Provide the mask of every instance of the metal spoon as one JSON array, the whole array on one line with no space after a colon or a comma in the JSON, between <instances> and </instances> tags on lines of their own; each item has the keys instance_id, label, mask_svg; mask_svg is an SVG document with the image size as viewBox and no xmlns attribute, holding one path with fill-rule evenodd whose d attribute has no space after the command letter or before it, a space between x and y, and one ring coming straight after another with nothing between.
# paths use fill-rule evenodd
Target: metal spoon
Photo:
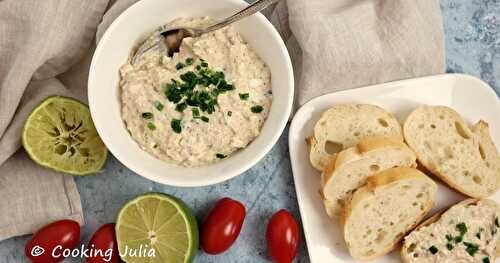
<instances>
[{"instance_id":1,"label":"metal spoon","mask_svg":"<svg viewBox=\"0 0 500 263\"><path fill-rule=\"evenodd\" d=\"M225 19L213 25L203 28L168 28L160 30L158 33L156 41L146 41L138 48L131 61L133 65L142 55L148 52L156 50L160 52L168 54L171 57L175 53L179 52L179 49L184 38L191 37L198 37L203 34L217 30L229 25L244 18L254 14L264 9L270 5L281 0L257 0L252 4L232 16Z\"/></svg>"}]
</instances>

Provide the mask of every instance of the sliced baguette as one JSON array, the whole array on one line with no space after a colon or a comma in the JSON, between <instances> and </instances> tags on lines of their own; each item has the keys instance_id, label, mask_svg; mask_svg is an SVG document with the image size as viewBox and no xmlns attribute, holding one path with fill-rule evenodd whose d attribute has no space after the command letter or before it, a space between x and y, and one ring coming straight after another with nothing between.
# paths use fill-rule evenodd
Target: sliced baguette
<instances>
[{"instance_id":1,"label":"sliced baguette","mask_svg":"<svg viewBox=\"0 0 500 263\"><path fill-rule=\"evenodd\" d=\"M409 146L414 150L417 155L419 162L451 187L466 195L476 198L485 198L495 193L500 186L500 156L490 136L487 122L480 121L470 129L460 115L452 109L444 106L423 106L418 108L409 115L404 125L404 136Z\"/></svg>"},{"instance_id":2,"label":"sliced baguette","mask_svg":"<svg viewBox=\"0 0 500 263\"><path fill-rule=\"evenodd\" d=\"M339 215L346 200L348 200L356 189L365 184L368 177L386 169L398 166L416 167L416 156L413 151L398 139L376 136L363 138L356 146L347 149L341 152L330 162L322 173L322 177L324 185L322 190L324 198L324 203L327 214L331 217L335 217Z\"/></svg>"},{"instance_id":3,"label":"sliced baguette","mask_svg":"<svg viewBox=\"0 0 500 263\"><path fill-rule=\"evenodd\" d=\"M420 222L433 205L435 200L437 189L437 184L417 169L405 167L399 167L386 170L374 176L368 178L367 185L360 188L354 193L352 200L347 203L342 220L344 238L350 253L353 258L361 260L369 260L386 254L395 248L398 243L405 235L409 231Z\"/></svg>"},{"instance_id":4,"label":"sliced baguette","mask_svg":"<svg viewBox=\"0 0 500 263\"><path fill-rule=\"evenodd\" d=\"M314 135L306 140L310 146L310 162L315 169L322 171L332 157L342 150L356 145L359 141L365 137L375 135L380 135L399 138L403 142L402 130L401 126L394 116L378 106L365 104L347 104L343 105L338 105L324 112L314 128Z\"/></svg>"},{"instance_id":5,"label":"sliced baguette","mask_svg":"<svg viewBox=\"0 0 500 263\"><path fill-rule=\"evenodd\" d=\"M498 204L493 201L486 199L481 200L475 199L467 199L453 206L446 211L436 214L421 224L413 231L405 237L401 251L402 260L407 263L448 262L486 262L482 260L487 257L490 262L494 262L498 252L500 238L500 229L495 222L500 216L500 208ZM461 242L455 242L455 237L460 236L457 226L460 223L464 223L468 231L463 236ZM477 251L471 256L466 249L464 241L479 246ZM430 246L434 246L437 250L434 255L430 250ZM452 247L448 248L449 243ZM450 235L447 239L446 235Z\"/></svg>"}]
</instances>

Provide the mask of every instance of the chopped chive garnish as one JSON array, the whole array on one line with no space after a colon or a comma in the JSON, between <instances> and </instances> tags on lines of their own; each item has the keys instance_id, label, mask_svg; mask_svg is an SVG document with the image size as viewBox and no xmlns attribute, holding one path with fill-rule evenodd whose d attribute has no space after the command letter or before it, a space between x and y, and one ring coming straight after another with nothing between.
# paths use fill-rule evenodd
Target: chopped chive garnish
<instances>
[{"instance_id":1,"label":"chopped chive garnish","mask_svg":"<svg viewBox=\"0 0 500 263\"><path fill-rule=\"evenodd\" d=\"M223 154L217 153L216 156L217 158L222 159L226 158L227 156Z\"/></svg>"},{"instance_id":2,"label":"chopped chive garnish","mask_svg":"<svg viewBox=\"0 0 500 263\"><path fill-rule=\"evenodd\" d=\"M258 105L251 107L251 111L254 113L261 113L263 111L263 107L259 105Z\"/></svg>"},{"instance_id":3,"label":"chopped chive garnish","mask_svg":"<svg viewBox=\"0 0 500 263\"><path fill-rule=\"evenodd\" d=\"M496 227L500 227L499 222L499 220L496 216L495 221L495 225Z\"/></svg>"},{"instance_id":4,"label":"chopped chive garnish","mask_svg":"<svg viewBox=\"0 0 500 263\"><path fill-rule=\"evenodd\" d=\"M447 249L451 251L454 247L453 246L451 243L447 243L446 245Z\"/></svg>"},{"instance_id":5,"label":"chopped chive garnish","mask_svg":"<svg viewBox=\"0 0 500 263\"><path fill-rule=\"evenodd\" d=\"M450 234L448 234L445 236L447 241L452 241L453 239L452 235Z\"/></svg>"},{"instance_id":6,"label":"chopped chive garnish","mask_svg":"<svg viewBox=\"0 0 500 263\"><path fill-rule=\"evenodd\" d=\"M464 242L464 244L466 247L466 251L470 256L474 256L474 254L478 251L479 247L478 245L467 242Z\"/></svg>"},{"instance_id":7,"label":"chopped chive garnish","mask_svg":"<svg viewBox=\"0 0 500 263\"><path fill-rule=\"evenodd\" d=\"M497 232L497 228L493 227L492 227L491 231L491 235L495 235Z\"/></svg>"},{"instance_id":8,"label":"chopped chive garnish","mask_svg":"<svg viewBox=\"0 0 500 263\"><path fill-rule=\"evenodd\" d=\"M227 114L230 118L232 115L232 111L228 111Z\"/></svg>"},{"instance_id":9,"label":"chopped chive garnish","mask_svg":"<svg viewBox=\"0 0 500 263\"><path fill-rule=\"evenodd\" d=\"M184 64L180 62L176 65L176 69L179 70L185 67L185 64Z\"/></svg>"},{"instance_id":10,"label":"chopped chive garnish","mask_svg":"<svg viewBox=\"0 0 500 263\"><path fill-rule=\"evenodd\" d=\"M463 241L463 237L461 236L456 236L454 240L456 242L454 243L459 243Z\"/></svg>"},{"instance_id":11,"label":"chopped chive garnish","mask_svg":"<svg viewBox=\"0 0 500 263\"><path fill-rule=\"evenodd\" d=\"M432 254L436 254L439 250L434 246L431 246L430 248L429 246L429 250Z\"/></svg>"},{"instance_id":12,"label":"chopped chive garnish","mask_svg":"<svg viewBox=\"0 0 500 263\"><path fill-rule=\"evenodd\" d=\"M463 236L467 231L467 225L466 227L465 223L461 222L463 223L460 223L456 225L456 229L461 233L459 234Z\"/></svg>"},{"instance_id":13,"label":"chopped chive garnish","mask_svg":"<svg viewBox=\"0 0 500 263\"><path fill-rule=\"evenodd\" d=\"M177 104L175 108L175 110L179 112L183 112L187 107L187 104L185 103L179 103L181 104Z\"/></svg>"},{"instance_id":14,"label":"chopped chive garnish","mask_svg":"<svg viewBox=\"0 0 500 263\"><path fill-rule=\"evenodd\" d=\"M490 263L490 261L488 257L484 257L482 260L483 263Z\"/></svg>"},{"instance_id":15,"label":"chopped chive garnish","mask_svg":"<svg viewBox=\"0 0 500 263\"><path fill-rule=\"evenodd\" d=\"M142 112L142 117L145 119L152 119L153 117L153 113L149 112L144 112L143 114Z\"/></svg>"},{"instance_id":16,"label":"chopped chive garnish","mask_svg":"<svg viewBox=\"0 0 500 263\"><path fill-rule=\"evenodd\" d=\"M194 118L199 117L200 115L199 109L197 108L192 108L191 111L192 109L192 114Z\"/></svg>"},{"instance_id":17,"label":"chopped chive garnish","mask_svg":"<svg viewBox=\"0 0 500 263\"><path fill-rule=\"evenodd\" d=\"M218 105L218 96L229 91L235 90L235 86L227 82L224 72L220 71L216 71L208 67L208 63L200 58L201 63L196 66L196 71L188 71L180 75L180 80L171 79L171 82L165 84L164 93L168 101L174 103L176 112L184 112L188 107L197 108L192 110L193 119L200 119L205 122L209 122L209 118L205 116L201 117L201 112L211 114L215 112ZM194 58L186 58L185 63L178 63L176 67L178 69L186 67L186 65L192 65L196 62ZM254 106L251 110L257 114L263 110L262 106ZM243 98L248 98L249 94L241 94ZM228 113L229 117L233 113ZM158 105L155 102L155 107Z\"/></svg>"},{"instance_id":18,"label":"chopped chive garnish","mask_svg":"<svg viewBox=\"0 0 500 263\"><path fill-rule=\"evenodd\" d=\"M149 122L147 125L148 128L153 131L154 129L155 131L156 127L153 123Z\"/></svg>"},{"instance_id":19,"label":"chopped chive garnish","mask_svg":"<svg viewBox=\"0 0 500 263\"><path fill-rule=\"evenodd\" d=\"M249 96L249 93L240 93L239 96L241 100L248 100Z\"/></svg>"},{"instance_id":20,"label":"chopped chive garnish","mask_svg":"<svg viewBox=\"0 0 500 263\"><path fill-rule=\"evenodd\" d=\"M480 239L481 239L481 232L485 231L484 230L484 228L480 228L477 234L476 235L477 238Z\"/></svg>"},{"instance_id":21,"label":"chopped chive garnish","mask_svg":"<svg viewBox=\"0 0 500 263\"><path fill-rule=\"evenodd\" d=\"M181 133L182 130L181 125L181 120L177 119L172 119L171 122L171 126L172 130L176 133Z\"/></svg>"},{"instance_id":22,"label":"chopped chive garnish","mask_svg":"<svg viewBox=\"0 0 500 263\"><path fill-rule=\"evenodd\" d=\"M158 101L156 101L153 103L155 107L158 111L162 111L164 109L164 105L160 102Z\"/></svg>"}]
</instances>

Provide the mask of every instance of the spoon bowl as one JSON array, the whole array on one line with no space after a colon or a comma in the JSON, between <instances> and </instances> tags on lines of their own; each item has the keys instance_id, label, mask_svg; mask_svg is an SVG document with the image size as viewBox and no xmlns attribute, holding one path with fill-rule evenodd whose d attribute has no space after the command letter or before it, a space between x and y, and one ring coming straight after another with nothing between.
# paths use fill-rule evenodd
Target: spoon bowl
<instances>
[{"instance_id":1,"label":"spoon bowl","mask_svg":"<svg viewBox=\"0 0 500 263\"><path fill-rule=\"evenodd\" d=\"M132 65L143 55L147 52L154 51L158 51L171 57L175 53L179 52L180 47L184 38L191 37L198 37L202 35L222 28L258 12L281 0L257 0L252 4L233 15L219 22L205 28L189 28L185 27L181 28L167 28L160 30L156 40L152 45L149 41L145 41L137 50L132 59Z\"/></svg>"}]
</instances>

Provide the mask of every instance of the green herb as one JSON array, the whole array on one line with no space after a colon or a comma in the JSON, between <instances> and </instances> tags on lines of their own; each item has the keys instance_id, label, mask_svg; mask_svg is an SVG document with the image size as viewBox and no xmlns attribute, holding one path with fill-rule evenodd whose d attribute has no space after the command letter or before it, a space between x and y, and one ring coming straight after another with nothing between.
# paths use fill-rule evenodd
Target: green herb
<instances>
[{"instance_id":1,"label":"green herb","mask_svg":"<svg viewBox=\"0 0 500 263\"><path fill-rule=\"evenodd\" d=\"M478 245L467 242L464 242L464 244L466 247L466 251L470 256L474 256L474 254L478 251L479 247Z\"/></svg>"},{"instance_id":2,"label":"green herb","mask_svg":"<svg viewBox=\"0 0 500 263\"><path fill-rule=\"evenodd\" d=\"M263 111L263 107L259 105L258 105L251 107L251 111L254 113L261 113Z\"/></svg>"},{"instance_id":3,"label":"green herb","mask_svg":"<svg viewBox=\"0 0 500 263\"><path fill-rule=\"evenodd\" d=\"M228 111L227 114L230 118L232 115L232 111Z\"/></svg>"},{"instance_id":4,"label":"green herb","mask_svg":"<svg viewBox=\"0 0 500 263\"><path fill-rule=\"evenodd\" d=\"M481 232L485 231L484 230L484 228L480 228L477 234L476 235L477 238L480 239L481 239Z\"/></svg>"},{"instance_id":5,"label":"green herb","mask_svg":"<svg viewBox=\"0 0 500 263\"><path fill-rule=\"evenodd\" d=\"M456 242L454 243L459 243L463 241L463 237L461 236L456 236L454 241Z\"/></svg>"},{"instance_id":6,"label":"green herb","mask_svg":"<svg viewBox=\"0 0 500 263\"><path fill-rule=\"evenodd\" d=\"M180 80L173 79L165 86L164 93L169 102L175 103L175 109L180 112L184 112L188 107L196 107L198 110L192 112L194 118L199 118L203 121L207 122L209 121L208 117L199 117L201 116L200 112L211 114L215 112L218 104L218 97L220 94L236 89L233 85L228 83L225 78L225 74L221 71L215 71L209 68L207 63L202 59L199 60L203 63L196 66L196 71L188 71L180 75ZM188 66L194 63L194 58L187 58L185 62ZM181 62L179 66L186 67ZM258 112L263 111L256 108ZM195 89L198 85L199 89Z\"/></svg>"},{"instance_id":7,"label":"green herb","mask_svg":"<svg viewBox=\"0 0 500 263\"><path fill-rule=\"evenodd\" d=\"M496 227L500 227L499 222L499 220L496 216L495 221L495 225Z\"/></svg>"},{"instance_id":8,"label":"green herb","mask_svg":"<svg viewBox=\"0 0 500 263\"><path fill-rule=\"evenodd\" d=\"M430 248L429 246L429 250L432 254L436 254L439 250L434 246L431 246Z\"/></svg>"},{"instance_id":9,"label":"green herb","mask_svg":"<svg viewBox=\"0 0 500 263\"><path fill-rule=\"evenodd\" d=\"M155 107L158 111L162 111L164 109L164 105L160 102L158 101L156 101L153 103Z\"/></svg>"},{"instance_id":10,"label":"green herb","mask_svg":"<svg viewBox=\"0 0 500 263\"><path fill-rule=\"evenodd\" d=\"M143 114L142 112L142 117L145 119L152 119L153 117L153 113L149 112L144 112Z\"/></svg>"},{"instance_id":11,"label":"green herb","mask_svg":"<svg viewBox=\"0 0 500 263\"><path fill-rule=\"evenodd\" d=\"M223 154L217 153L216 156L217 158L222 159L226 158L227 156Z\"/></svg>"},{"instance_id":12,"label":"green herb","mask_svg":"<svg viewBox=\"0 0 500 263\"><path fill-rule=\"evenodd\" d=\"M497 229L494 227L492 227L491 231L491 235L495 235L497 233Z\"/></svg>"},{"instance_id":13,"label":"green herb","mask_svg":"<svg viewBox=\"0 0 500 263\"><path fill-rule=\"evenodd\" d=\"M450 251L454 248L452 244L451 243L447 243L446 246L449 251Z\"/></svg>"},{"instance_id":14,"label":"green herb","mask_svg":"<svg viewBox=\"0 0 500 263\"><path fill-rule=\"evenodd\" d=\"M463 223L460 223L456 225L456 229L461 233L459 234L463 236L467 231L467 227L466 224L462 222Z\"/></svg>"},{"instance_id":15,"label":"green herb","mask_svg":"<svg viewBox=\"0 0 500 263\"><path fill-rule=\"evenodd\" d=\"M195 87L198 83L198 78L196 74L192 71L187 72L187 73L180 75L181 81L182 79L185 83L184 87L187 89L191 89Z\"/></svg>"},{"instance_id":16,"label":"green herb","mask_svg":"<svg viewBox=\"0 0 500 263\"><path fill-rule=\"evenodd\" d=\"M230 91L235 89L233 85L229 84L224 80L220 82L217 87L219 87L217 88L223 92Z\"/></svg>"},{"instance_id":17,"label":"green herb","mask_svg":"<svg viewBox=\"0 0 500 263\"><path fill-rule=\"evenodd\" d=\"M175 108L175 110L179 112L183 112L187 107L187 104L185 103L179 103L181 104L177 104Z\"/></svg>"},{"instance_id":18,"label":"green herb","mask_svg":"<svg viewBox=\"0 0 500 263\"><path fill-rule=\"evenodd\" d=\"M453 239L452 235L450 234L448 234L445 236L447 241L452 241Z\"/></svg>"},{"instance_id":19,"label":"green herb","mask_svg":"<svg viewBox=\"0 0 500 263\"><path fill-rule=\"evenodd\" d=\"M248 100L249 96L249 93L242 93L244 94L240 93L239 96L241 100Z\"/></svg>"},{"instance_id":20,"label":"green herb","mask_svg":"<svg viewBox=\"0 0 500 263\"><path fill-rule=\"evenodd\" d=\"M198 108L192 108L192 112L193 118L196 118L200 116L200 113Z\"/></svg>"},{"instance_id":21,"label":"green herb","mask_svg":"<svg viewBox=\"0 0 500 263\"><path fill-rule=\"evenodd\" d=\"M171 122L171 126L172 130L176 133L181 133L182 129L181 124L181 120L179 119L172 119Z\"/></svg>"},{"instance_id":22,"label":"green herb","mask_svg":"<svg viewBox=\"0 0 500 263\"><path fill-rule=\"evenodd\" d=\"M150 121L147 125L148 128L153 131L156 130L156 126L152 123Z\"/></svg>"},{"instance_id":23,"label":"green herb","mask_svg":"<svg viewBox=\"0 0 500 263\"><path fill-rule=\"evenodd\" d=\"M179 70L185 67L185 64L184 64L180 62L176 65L176 69Z\"/></svg>"},{"instance_id":24,"label":"green herb","mask_svg":"<svg viewBox=\"0 0 500 263\"><path fill-rule=\"evenodd\" d=\"M179 103L182 98L183 93L179 86L179 83L175 80L172 79L172 82L166 85L165 90L165 92L164 92L168 100L173 103Z\"/></svg>"},{"instance_id":25,"label":"green herb","mask_svg":"<svg viewBox=\"0 0 500 263\"><path fill-rule=\"evenodd\" d=\"M490 263L490 261L488 257L484 257L482 261L484 263Z\"/></svg>"}]
</instances>

